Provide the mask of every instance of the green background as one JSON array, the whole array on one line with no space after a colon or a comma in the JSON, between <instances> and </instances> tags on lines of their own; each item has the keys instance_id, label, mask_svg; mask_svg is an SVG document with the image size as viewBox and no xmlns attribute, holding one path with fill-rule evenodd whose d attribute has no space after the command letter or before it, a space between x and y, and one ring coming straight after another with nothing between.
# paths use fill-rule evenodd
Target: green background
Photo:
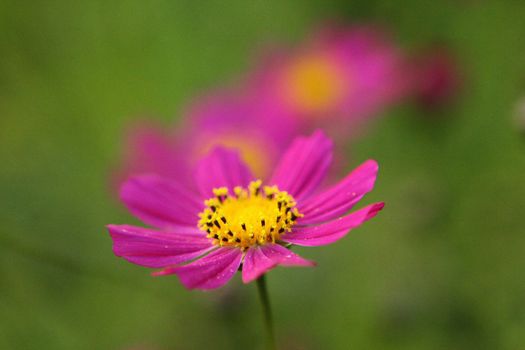
<instances>
[{"instance_id":1,"label":"green background","mask_svg":"<svg viewBox=\"0 0 525 350\"><path fill-rule=\"evenodd\" d=\"M135 222L109 192L108 177L119 158L124 127L138 115L173 122L189 99L205 90L233 81L248 67L253 52L265 42L301 40L317 23L334 18L349 22L373 20L390 25L405 48L416 49L439 40L457 51L467 78L463 98L455 107L431 114L408 104L388 111L351 149L353 165L368 158L377 159L382 167L377 187L364 201L386 200L388 206L378 217L333 246L296 250L319 263L316 269L276 269L267 276L281 349L518 349L525 346L525 230L522 223L525 206L525 141L512 122L513 106L524 91L525 65L525 5L518 1L268 1L0 1L0 349L124 349L141 345L149 349L262 348L263 328L255 285L241 285L238 275L228 289L207 293L186 291L175 277L151 278L146 270L114 257L104 224Z\"/></svg>"}]
</instances>

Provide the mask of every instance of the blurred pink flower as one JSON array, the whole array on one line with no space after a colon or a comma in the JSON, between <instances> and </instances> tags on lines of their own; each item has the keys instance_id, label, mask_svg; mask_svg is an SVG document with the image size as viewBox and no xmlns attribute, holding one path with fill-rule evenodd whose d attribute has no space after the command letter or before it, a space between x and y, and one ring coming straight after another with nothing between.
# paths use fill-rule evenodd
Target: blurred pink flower
<instances>
[{"instance_id":1,"label":"blurred pink flower","mask_svg":"<svg viewBox=\"0 0 525 350\"><path fill-rule=\"evenodd\" d=\"M344 237L349 231L375 216L383 207L383 203L376 203L349 214L345 215L374 185L378 168L377 163L371 160L364 163L337 184L322 192L315 191L326 174L332 159L332 141L318 131L311 136L296 138L277 164L267 186L255 178L236 152L217 147L197 164L194 180L197 193L173 180L154 175L135 176L122 185L120 196L131 212L145 223L158 229L153 229L124 225L107 225L113 241L113 250L116 255L141 266L162 269L154 275L176 274L187 288L212 289L220 287L228 282L242 265L242 279L246 283L254 280L276 266L313 266L313 262L306 260L287 249L286 245L318 246L332 243Z\"/></svg>"},{"instance_id":2,"label":"blurred pink flower","mask_svg":"<svg viewBox=\"0 0 525 350\"><path fill-rule=\"evenodd\" d=\"M461 91L463 83L463 75L458 61L454 54L447 48L441 46L437 46L425 50L414 58L412 66L414 79L414 92L417 102L423 107L427 109L436 109L448 106L455 102Z\"/></svg>"},{"instance_id":3,"label":"blurred pink flower","mask_svg":"<svg viewBox=\"0 0 525 350\"><path fill-rule=\"evenodd\" d=\"M119 184L132 174L151 173L174 179L186 185L190 184L192 175L189 170L193 168L197 160L210 151L213 147L218 145L238 149L242 158L259 178L265 178L276 161L278 153L285 147L295 135L294 126L290 120L260 108L257 103L251 100L254 96L246 96L241 93L225 92L219 94L208 96L198 100L187 109L182 125L170 129L151 122L138 122L131 126L126 134L122 164L114 177L114 183Z\"/></svg>"},{"instance_id":4,"label":"blurred pink flower","mask_svg":"<svg viewBox=\"0 0 525 350\"><path fill-rule=\"evenodd\" d=\"M193 149L196 158L201 158L215 146L224 146L228 148L235 148L239 150L241 158L259 178L265 178L273 167L278 158L279 153L285 148L296 135L296 131L293 122L279 113L267 110L258 103L258 96L246 94L242 91L231 91L227 93L218 94L202 99L193 105L187 113L188 129L191 136L188 140L190 141L189 149Z\"/></svg>"},{"instance_id":5,"label":"blurred pink flower","mask_svg":"<svg viewBox=\"0 0 525 350\"><path fill-rule=\"evenodd\" d=\"M372 116L402 97L408 92L409 83L404 74L404 59L400 51L383 31L370 27L354 27L345 29L336 28L324 29L313 34L309 40L293 50L283 50L271 53L256 72L250 82L253 93L257 95L267 110L279 110L281 114L288 115L301 125L311 126L322 124L330 126L339 131L343 128L345 132L358 121Z\"/></svg>"}]
</instances>

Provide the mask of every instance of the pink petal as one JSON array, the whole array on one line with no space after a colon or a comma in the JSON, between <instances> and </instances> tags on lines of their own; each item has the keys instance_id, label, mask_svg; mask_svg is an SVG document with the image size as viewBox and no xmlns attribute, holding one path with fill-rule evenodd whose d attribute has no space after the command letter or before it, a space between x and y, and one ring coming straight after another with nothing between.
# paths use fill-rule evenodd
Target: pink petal
<instances>
[{"instance_id":1,"label":"pink petal","mask_svg":"<svg viewBox=\"0 0 525 350\"><path fill-rule=\"evenodd\" d=\"M196 227L198 220L198 213L202 210L203 202L195 195L171 180L154 175L144 175L131 178L123 184L120 193L121 198L131 212L145 223L160 228L168 228L176 226L187 226Z\"/></svg>"},{"instance_id":2,"label":"pink petal","mask_svg":"<svg viewBox=\"0 0 525 350\"><path fill-rule=\"evenodd\" d=\"M240 265L242 257L242 251L237 248L219 248L206 256L187 265L168 268L153 274L155 275L163 275L176 274L187 289L202 289L204 290L218 288L227 283L234 275L237 271Z\"/></svg>"},{"instance_id":3,"label":"pink petal","mask_svg":"<svg viewBox=\"0 0 525 350\"><path fill-rule=\"evenodd\" d=\"M269 245L259 246L248 249L244 259L242 273L242 278L244 283L248 283L256 279L271 269L278 265L289 266L315 266L314 262L304 259L290 250L282 246L275 244L267 244Z\"/></svg>"},{"instance_id":4,"label":"pink petal","mask_svg":"<svg viewBox=\"0 0 525 350\"><path fill-rule=\"evenodd\" d=\"M159 268L181 263L195 258L205 253L214 247L210 240L203 233L196 234L191 232L187 233L182 233L166 231L161 231L126 225L108 225L107 227L113 240L113 250L115 255L122 257L128 261L142 266L154 268Z\"/></svg>"},{"instance_id":5,"label":"pink petal","mask_svg":"<svg viewBox=\"0 0 525 350\"><path fill-rule=\"evenodd\" d=\"M184 153L180 151L182 147L175 142L179 140L168 131L165 126L147 121L143 121L133 124L126 134L125 155L124 167L122 174L124 179L133 174L148 173L153 173L165 177L177 179L180 181L187 180L188 176L187 165L185 161Z\"/></svg>"},{"instance_id":6,"label":"pink petal","mask_svg":"<svg viewBox=\"0 0 525 350\"><path fill-rule=\"evenodd\" d=\"M342 238L352 229L359 226L366 221L372 218L384 207L384 203L375 203L336 220L320 225L308 227L301 227L294 229L290 233L286 233L282 238L283 241L303 246L318 246L332 243Z\"/></svg>"},{"instance_id":7,"label":"pink petal","mask_svg":"<svg viewBox=\"0 0 525 350\"><path fill-rule=\"evenodd\" d=\"M212 189L220 187L228 187L231 193L236 185L245 187L253 178L250 171L241 159L238 152L233 150L229 150L222 147L215 147L210 154L201 160L197 166L196 175L196 179L197 185L201 193L204 198L209 198L213 196Z\"/></svg>"},{"instance_id":8,"label":"pink petal","mask_svg":"<svg viewBox=\"0 0 525 350\"><path fill-rule=\"evenodd\" d=\"M302 137L296 138L292 144L284 154L276 168L269 184L274 184L278 186L280 190L285 190L294 196L296 200L303 198L312 192L324 178L328 168L332 160L332 151L333 145L332 141L325 136L324 133L318 130L309 137Z\"/></svg>"},{"instance_id":9,"label":"pink petal","mask_svg":"<svg viewBox=\"0 0 525 350\"><path fill-rule=\"evenodd\" d=\"M350 210L364 195L373 189L377 174L378 168L378 164L373 160L368 160L353 171L342 181L328 190L307 199L298 204L298 210L305 216L298 220L297 225L308 225L331 220L336 218Z\"/></svg>"}]
</instances>

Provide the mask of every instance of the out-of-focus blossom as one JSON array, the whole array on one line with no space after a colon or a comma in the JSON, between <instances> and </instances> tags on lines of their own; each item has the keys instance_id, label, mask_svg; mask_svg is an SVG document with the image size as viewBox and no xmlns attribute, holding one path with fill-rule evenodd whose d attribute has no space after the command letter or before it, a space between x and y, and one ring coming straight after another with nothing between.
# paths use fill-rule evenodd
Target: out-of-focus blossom
<instances>
[{"instance_id":1,"label":"out-of-focus blossom","mask_svg":"<svg viewBox=\"0 0 525 350\"><path fill-rule=\"evenodd\" d=\"M273 167L278 158L279 153L288 146L290 142L296 135L296 130L293 122L277 111L269 110L259 103L258 96L250 95L240 91L214 95L203 99L193 105L187 113L188 131L190 137L187 144L188 148L194 150L193 155L200 158L210 151L213 147L218 145L239 150L242 159L251 169L258 178L265 178Z\"/></svg>"},{"instance_id":2,"label":"out-of-focus blossom","mask_svg":"<svg viewBox=\"0 0 525 350\"><path fill-rule=\"evenodd\" d=\"M405 66L403 55L390 39L388 34L373 27L355 27L342 29L338 28L324 29L315 33L305 42L294 49L276 51L268 55L250 82L252 90L267 108L273 110L280 110L281 114L288 115L302 125L318 125L331 126L339 132L342 128L348 131L348 126L354 126L355 122L374 115L403 96L408 92L409 82L404 73Z\"/></svg>"},{"instance_id":3,"label":"out-of-focus blossom","mask_svg":"<svg viewBox=\"0 0 525 350\"><path fill-rule=\"evenodd\" d=\"M412 65L414 81L414 94L419 105L429 110L438 109L449 106L455 102L460 93L463 82L463 76L457 59L453 53L448 49L443 47L435 47L426 50L415 57Z\"/></svg>"},{"instance_id":4,"label":"out-of-focus blossom","mask_svg":"<svg viewBox=\"0 0 525 350\"><path fill-rule=\"evenodd\" d=\"M294 124L288 119L266 110L252 100L256 96L246 96L241 93L223 93L199 99L186 110L184 122L176 127L167 127L149 122L139 122L132 126L126 134L122 164L115 177L118 184L131 174L153 173L176 180L187 185L191 182L192 175L191 171L197 160L217 145L238 149L242 158L259 178L264 178L275 163L279 151L286 147L295 134Z\"/></svg>"},{"instance_id":5,"label":"out-of-focus blossom","mask_svg":"<svg viewBox=\"0 0 525 350\"><path fill-rule=\"evenodd\" d=\"M400 51L383 31L370 27L356 27L341 29L330 27L316 32L301 45L293 49L271 52L261 66L240 86L233 90L229 89L195 100L186 111L182 124L175 128L149 123L138 123L127 133L123 162L113 182L120 183L131 174L154 173L174 179L186 185L191 184L192 175L189 171L201 156L217 145L239 149L242 159L249 165L256 176L264 179L276 161L278 153L284 149L292 138L299 133L309 132L320 125L333 136L342 139L357 131L358 122L379 112L388 105L405 95L408 85L404 75L404 59ZM336 161L347 158L337 154ZM341 164L336 164L336 168L341 168Z\"/></svg>"},{"instance_id":6,"label":"out-of-focus blossom","mask_svg":"<svg viewBox=\"0 0 525 350\"><path fill-rule=\"evenodd\" d=\"M304 259L288 249L286 245L318 246L332 243L342 238L352 229L375 216L383 207L383 203L376 203L346 214L374 185L378 168L377 163L371 160L364 163L337 184L324 191L315 191L325 176L332 159L332 142L319 131L310 136L297 138L283 155L265 186L253 176L237 152L217 147L198 163L194 177L196 192L186 188L175 181L154 175L137 176L128 180L121 189L121 197L131 212L145 223L158 229L152 229L126 225L108 225L113 242L113 253L133 263L150 268L161 268L155 275L176 274L187 288L212 289L220 287L228 282L242 265L242 278L245 283L252 281L276 266L313 266L313 262Z\"/></svg>"}]
</instances>

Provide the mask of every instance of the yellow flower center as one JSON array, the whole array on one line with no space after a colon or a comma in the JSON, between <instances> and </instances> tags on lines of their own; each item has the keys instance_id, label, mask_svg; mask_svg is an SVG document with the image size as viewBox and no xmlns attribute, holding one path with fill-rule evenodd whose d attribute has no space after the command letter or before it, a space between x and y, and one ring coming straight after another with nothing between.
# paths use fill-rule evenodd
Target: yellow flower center
<instances>
[{"instance_id":1,"label":"yellow flower center","mask_svg":"<svg viewBox=\"0 0 525 350\"><path fill-rule=\"evenodd\" d=\"M331 57L324 55L312 55L301 56L289 66L283 77L283 91L285 100L293 106L303 112L308 116L320 116L320 113L327 112L342 100L345 88L345 81L342 77L342 73Z\"/></svg>"},{"instance_id":2,"label":"yellow flower center","mask_svg":"<svg viewBox=\"0 0 525 350\"><path fill-rule=\"evenodd\" d=\"M233 196L226 187L217 188L213 190L215 196L205 201L206 208L199 215L200 219L198 225L201 230L206 231L216 245L238 247L244 249L256 245L263 245L270 242L274 243L279 240L282 234L290 231L298 218L304 216L298 212L294 198L285 191L281 191L275 186L261 186L261 179L250 183L247 189L240 187L235 187Z\"/></svg>"}]
</instances>

